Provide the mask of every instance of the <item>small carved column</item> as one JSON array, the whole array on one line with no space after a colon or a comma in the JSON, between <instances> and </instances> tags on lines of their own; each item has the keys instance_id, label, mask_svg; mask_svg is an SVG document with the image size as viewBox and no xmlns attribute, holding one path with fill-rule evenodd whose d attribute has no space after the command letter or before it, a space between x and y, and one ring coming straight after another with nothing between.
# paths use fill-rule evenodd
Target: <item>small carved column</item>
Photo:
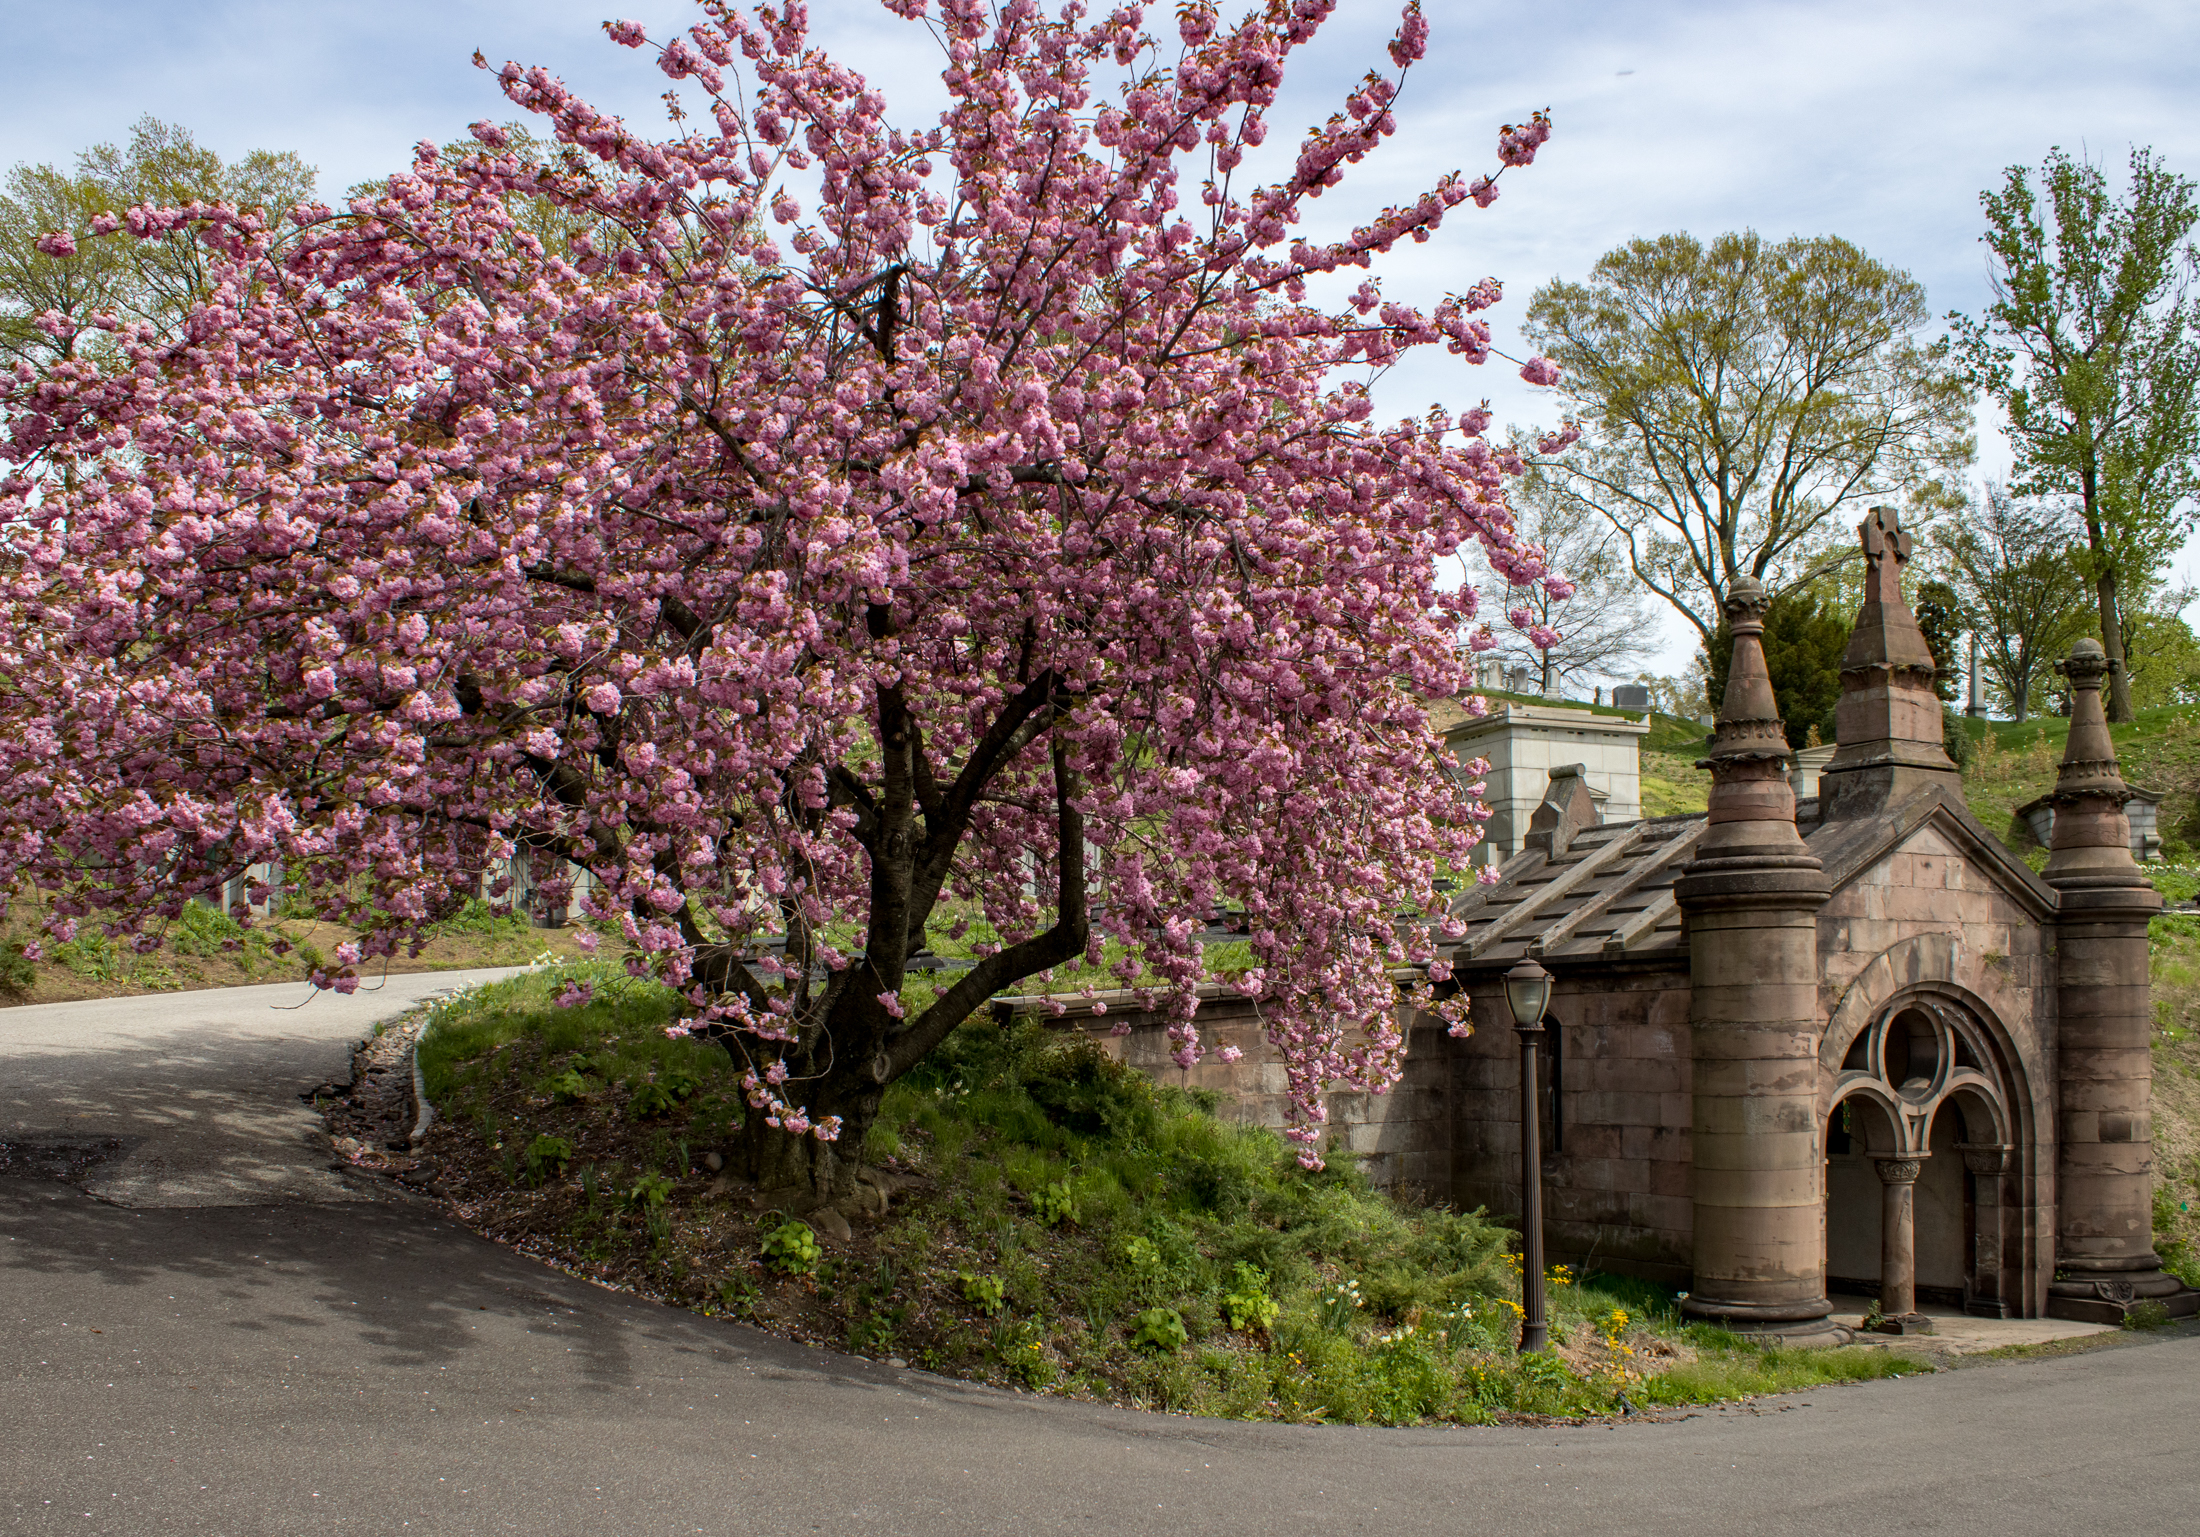
<instances>
[{"instance_id":1,"label":"small carved column","mask_svg":"<svg viewBox=\"0 0 2200 1537\"><path fill-rule=\"evenodd\" d=\"M1915 1289L1914 1193L1922 1166L1922 1157L1875 1158L1875 1166L1883 1187L1881 1282L1881 1317L1874 1326L1880 1332L1903 1335L1933 1333L1931 1321L1916 1310Z\"/></svg>"},{"instance_id":2,"label":"small carved column","mask_svg":"<svg viewBox=\"0 0 2200 1537\"><path fill-rule=\"evenodd\" d=\"M1975 1316L2006 1318L2013 1314L2003 1289L2004 1225L2007 1208L2006 1179L2012 1164L2012 1148L1999 1144L1957 1144L1974 1182L1974 1227L1971 1294L1965 1310Z\"/></svg>"}]
</instances>

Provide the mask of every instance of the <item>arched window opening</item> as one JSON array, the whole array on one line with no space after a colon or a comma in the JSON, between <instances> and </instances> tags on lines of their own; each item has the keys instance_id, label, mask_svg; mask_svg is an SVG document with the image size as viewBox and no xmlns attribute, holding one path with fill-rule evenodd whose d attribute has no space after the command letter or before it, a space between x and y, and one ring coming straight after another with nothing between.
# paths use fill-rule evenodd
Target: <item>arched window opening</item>
<instances>
[{"instance_id":1,"label":"arched window opening","mask_svg":"<svg viewBox=\"0 0 2200 1537\"><path fill-rule=\"evenodd\" d=\"M1883 1053L1884 1077L1889 1084L1898 1087L1916 1081L1930 1081L1938 1071L1939 1039L1932 1022L1921 1010L1910 1009L1897 1016L1887 1027Z\"/></svg>"}]
</instances>

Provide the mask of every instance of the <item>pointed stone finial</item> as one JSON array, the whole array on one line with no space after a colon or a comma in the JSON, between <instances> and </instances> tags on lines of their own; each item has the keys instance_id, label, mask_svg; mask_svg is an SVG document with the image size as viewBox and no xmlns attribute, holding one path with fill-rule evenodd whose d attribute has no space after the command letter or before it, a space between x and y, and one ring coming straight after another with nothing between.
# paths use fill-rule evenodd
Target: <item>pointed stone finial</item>
<instances>
[{"instance_id":1,"label":"pointed stone finial","mask_svg":"<svg viewBox=\"0 0 2200 1537\"><path fill-rule=\"evenodd\" d=\"M1865 597L1841 664L1842 692L1836 715L1837 751L1821 776L1821 817L1827 821L1877 813L1929 783L1960 797L1960 775L1943 747L1943 710L1932 686L1937 663L1901 591L1901 569L1910 557L1913 542L1893 508L1875 507L1857 529L1866 563Z\"/></svg>"},{"instance_id":2,"label":"pointed stone finial","mask_svg":"<svg viewBox=\"0 0 2200 1537\"><path fill-rule=\"evenodd\" d=\"M2060 1103L2056 1197L2055 1279L2048 1286L2047 1315L2072 1319L2130 1320L2133 1307L2152 1301L2170 1316L2189 1316L2200 1300L2164 1271L2152 1245L2154 1180L2151 1041L2155 1025L2149 975L2149 923L2163 903L2132 857L2124 805L2130 793L2120 775L2100 695L2112 665L2098 641L2080 638L2058 668L2071 686L2071 723L2053 799L2055 815L2045 879L2056 890L2056 1070Z\"/></svg>"},{"instance_id":3,"label":"pointed stone finial","mask_svg":"<svg viewBox=\"0 0 2200 1537\"><path fill-rule=\"evenodd\" d=\"M2131 795L2120 773L2100 693L2112 665L2099 641L2081 637L2056 669L2071 685L2071 725L2052 800L2056 809L2045 879L2059 885L2069 880L2088 885L2147 885L2130 851L2128 819L2122 807Z\"/></svg>"},{"instance_id":4,"label":"pointed stone finial","mask_svg":"<svg viewBox=\"0 0 2200 1537\"><path fill-rule=\"evenodd\" d=\"M1764 621L1770 600L1766 587L1755 578L1743 574L1732 582L1724 604L1733 643L1724 694L1719 706L1711 751L1713 758L1753 752L1761 745L1777 742L1780 753L1786 754L1784 734L1762 646Z\"/></svg>"},{"instance_id":5,"label":"pointed stone finial","mask_svg":"<svg viewBox=\"0 0 2200 1537\"><path fill-rule=\"evenodd\" d=\"M1722 824L1752 822L1787 825L1785 837L1773 834L1773 842L1800 842L1794 828L1796 802L1785 771L1790 754L1764 655L1762 637L1769 596L1762 583L1746 575L1732 582L1725 604L1733 644L1726 685L1707 756L1699 766L1709 768L1713 776L1708 815L1715 834Z\"/></svg>"},{"instance_id":6,"label":"pointed stone finial","mask_svg":"<svg viewBox=\"0 0 2200 1537\"><path fill-rule=\"evenodd\" d=\"M1733 645L1726 688L1705 764L1712 774L1707 826L1675 888L1688 944L1692 1105L1693 1294L1684 1305L1690 1315L1760 1338L1803 1344L1841 1342L1823 1286L1823 1158L1817 1145L1822 1116L1816 1055L1825 1024L1820 1006L1817 913L1829 898L1826 874L1799 834L1786 766L1789 755L1761 643L1768 594L1755 579L1735 580L1725 603Z\"/></svg>"}]
</instances>

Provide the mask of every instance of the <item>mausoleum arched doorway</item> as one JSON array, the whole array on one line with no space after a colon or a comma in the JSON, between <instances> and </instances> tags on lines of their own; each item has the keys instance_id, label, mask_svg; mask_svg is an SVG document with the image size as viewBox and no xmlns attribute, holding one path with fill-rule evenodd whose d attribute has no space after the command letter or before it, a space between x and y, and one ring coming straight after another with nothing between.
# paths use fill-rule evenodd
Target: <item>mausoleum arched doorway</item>
<instances>
[{"instance_id":1,"label":"mausoleum arched doorway","mask_svg":"<svg viewBox=\"0 0 2200 1537\"><path fill-rule=\"evenodd\" d=\"M1992 1032L1976 1012L1951 998L1916 995L1891 1001L1852 1040L1842 1060L1824 1133L1826 1209L1825 1255L1828 1292L1876 1297L1895 1328L1923 1326L1919 1302L1944 1303L1991 1315L2007 1313L2003 1267L2006 1182L2013 1165L2011 1070Z\"/></svg>"}]
</instances>

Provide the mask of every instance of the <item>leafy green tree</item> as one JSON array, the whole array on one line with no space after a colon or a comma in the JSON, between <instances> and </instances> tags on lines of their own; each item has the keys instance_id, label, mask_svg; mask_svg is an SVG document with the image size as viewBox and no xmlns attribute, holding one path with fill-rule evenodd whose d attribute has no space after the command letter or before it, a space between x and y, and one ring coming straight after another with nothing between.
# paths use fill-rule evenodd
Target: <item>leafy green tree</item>
<instances>
[{"instance_id":1,"label":"leafy green tree","mask_svg":"<svg viewBox=\"0 0 2200 1537\"><path fill-rule=\"evenodd\" d=\"M1790 747L1808 746L1813 727L1824 742L1834 739L1835 713L1841 693L1840 665L1853 627L1853 616L1830 584L1820 582L1775 596L1766 611L1763 644L1766 664ZM1706 649L1710 699L1723 699L1732 650L1732 635L1722 621Z\"/></svg>"},{"instance_id":2,"label":"leafy green tree","mask_svg":"<svg viewBox=\"0 0 2200 1537\"><path fill-rule=\"evenodd\" d=\"M2128 629L2161 581L2161 573L2191 527L2200 434L2200 343L2193 306L2195 183L2166 169L2149 149L2131 152L2129 186L2119 198L2101 168L2057 150L2038 169L2010 167L2001 191L1984 193L1993 300L1980 318L1950 315L1970 376L2002 405L2019 461L2016 490L2071 497L2086 531L2081 560L2093 590L2102 642L2113 663L2128 662ZM2118 665L2110 671L2109 718L2129 721L2134 708L2129 670Z\"/></svg>"},{"instance_id":3,"label":"leafy green tree","mask_svg":"<svg viewBox=\"0 0 2200 1537\"><path fill-rule=\"evenodd\" d=\"M1923 286L1835 236L1773 241L1744 231L1704 242L1684 233L1634 240L1600 258L1586 283L1556 281L1537 292L1528 314L1527 333L1562 369L1561 386L1593 434L1586 448L1552 462L1567 492L1609 519L1622 536L1636 577L1690 621L1710 645L1731 580L1748 573L1778 592L1807 584L1847 557L1849 510L1898 498L1930 504L1940 497L1940 476L1969 460L1971 398L1944 344L1919 338L1930 317Z\"/></svg>"},{"instance_id":4,"label":"leafy green tree","mask_svg":"<svg viewBox=\"0 0 2200 1537\"><path fill-rule=\"evenodd\" d=\"M100 144L80 154L74 175L47 164L18 164L8 173L0 200L0 363L26 362L39 371L70 357L97 356L103 331L68 325L59 340L40 326L38 317L50 309L73 321L103 312L166 330L208 295L207 251L189 228L145 241L115 227L131 207L223 203L260 212L272 221L312 196L316 173L293 152L258 150L228 164L184 129L147 116L134 125L126 145ZM74 256L40 249L54 235L67 235Z\"/></svg>"},{"instance_id":5,"label":"leafy green tree","mask_svg":"<svg viewBox=\"0 0 2200 1537\"><path fill-rule=\"evenodd\" d=\"M1960 661L1960 642L1966 628L1961 600L1954 588L1944 581L1929 579L1919 583L1912 607L1922 634L1937 665L1934 681L1935 694L1946 704L1957 698L1962 676Z\"/></svg>"},{"instance_id":6,"label":"leafy green tree","mask_svg":"<svg viewBox=\"0 0 2200 1537\"><path fill-rule=\"evenodd\" d=\"M2133 611L2127 616L2128 674L2134 709L2200 702L2200 640L2174 607L2178 599L2191 599L2190 590L2175 590L2165 595L2165 601L2147 609Z\"/></svg>"},{"instance_id":7,"label":"leafy green tree","mask_svg":"<svg viewBox=\"0 0 2200 1537\"><path fill-rule=\"evenodd\" d=\"M86 354L104 340L106 333L71 323L58 339L38 324L38 317L50 311L76 322L97 312L123 310L133 279L129 237L99 239L92 235L92 220L112 211L102 191L88 181L62 174L49 165L18 165L8 172L0 198L0 363L10 368L22 362L41 372L58 362ZM54 232L70 233L80 252L72 258L39 250L40 242Z\"/></svg>"},{"instance_id":8,"label":"leafy green tree","mask_svg":"<svg viewBox=\"0 0 2200 1537\"><path fill-rule=\"evenodd\" d=\"M601 165L575 147L533 133L525 122L514 120L497 126L485 142L480 133L441 145L441 158L451 163L486 154L526 169L538 192L506 191L501 200L512 215L513 227L502 236L505 245L531 237L544 250L564 255L578 238L598 252L611 256L634 243L630 229L594 211L589 199L601 197L605 182ZM356 183L346 197L378 200L387 194L387 177ZM683 249L691 252L700 237L697 228L683 225L677 233ZM754 271L747 263L735 263L736 270Z\"/></svg>"}]
</instances>

